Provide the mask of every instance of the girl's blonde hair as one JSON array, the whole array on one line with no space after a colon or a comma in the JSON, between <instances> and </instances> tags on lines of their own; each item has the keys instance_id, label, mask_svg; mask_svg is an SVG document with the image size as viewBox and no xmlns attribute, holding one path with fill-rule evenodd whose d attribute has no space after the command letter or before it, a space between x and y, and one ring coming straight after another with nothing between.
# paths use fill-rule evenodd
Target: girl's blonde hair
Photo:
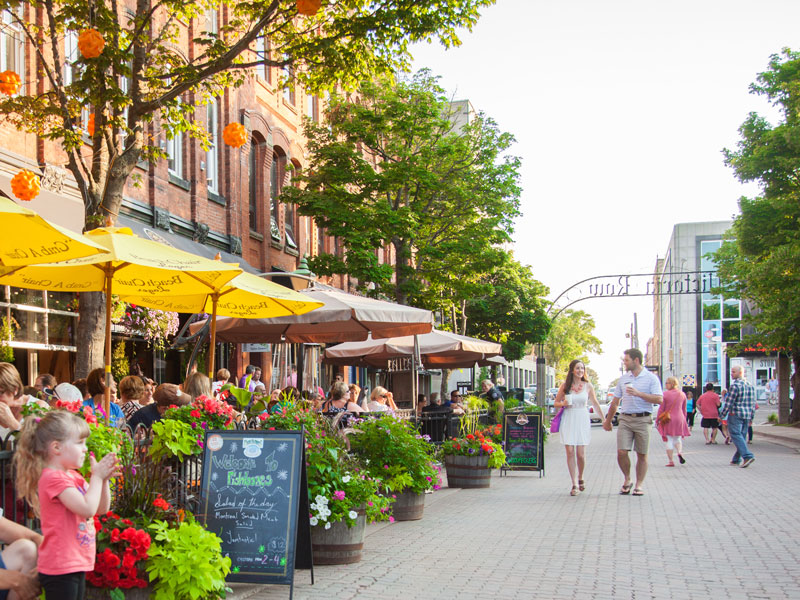
<instances>
[{"instance_id":1,"label":"girl's blonde hair","mask_svg":"<svg viewBox=\"0 0 800 600\"><path fill-rule=\"evenodd\" d=\"M55 441L62 442L74 436L85 440L91 431L87 423L80 416L65 410L50 410L41 417L28 416L24 421L13 458L13 466L16 477L17 495L31 505L38 517L39 513L38 482L46 462L50 444Z\"/></svg>"}]
</instances>

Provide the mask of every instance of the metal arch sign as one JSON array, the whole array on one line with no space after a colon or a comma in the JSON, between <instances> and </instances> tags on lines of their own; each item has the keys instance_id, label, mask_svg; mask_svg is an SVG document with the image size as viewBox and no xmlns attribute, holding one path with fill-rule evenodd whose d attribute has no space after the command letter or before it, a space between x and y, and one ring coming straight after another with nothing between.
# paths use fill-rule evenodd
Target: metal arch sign
<instances>
[{"instance_id":1,"label":"metal arch sign","mask_svg":"<svg viewBox=\"0 0 800 600\"><path fill-rule=\"evenodd\" d=\"M620 274L595 276L578 282L560 294L551 305L549 312L555 310L561 300L562 304L550 318L554 319L564 310L575 303L592 298L614 298L712 293L712 289L719 286L719 280L715 271L682 271L680 272Z\"/></svg>"}]
</instances>

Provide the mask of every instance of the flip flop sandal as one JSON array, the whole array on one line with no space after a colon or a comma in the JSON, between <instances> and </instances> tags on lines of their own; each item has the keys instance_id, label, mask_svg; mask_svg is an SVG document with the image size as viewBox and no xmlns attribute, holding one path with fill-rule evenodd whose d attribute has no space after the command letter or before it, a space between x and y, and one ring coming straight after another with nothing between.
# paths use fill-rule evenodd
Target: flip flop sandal
<instances>
[{"instance_id":1,"label":"flip flop sandal","mask_svg":"<svg viewBox=\"0 0 800 600\"><path fill-rule=\"evenodd\" d=\"M632 485L633 484L626 484L628 485L623 485L619 493L621 495L627 495L631 493Z\"/></svg>"},{"instance_id":2,"label":"flip flop sandal","mask_svg":"<svg viewBox=\"0 0 800 600\"><path fill-rule=\"evenodd\" d=\"M584 480L579 480L578 479L579 489L582 493L585 489L585 484Z\"/></svg>"},{"instance_id":3,"label":"flip flop sandal","mask_svg":"<svg viewBox=\"0 0 800 600\"><path fill-rule=\"evenodd\" d=\"M574 486L573 486L570 492L570 496L577 496L579 493L578 487Z\"/></svg>"},{"instance_id":4,"label":"flip flop sandal","mask_svg":"<svg viewBox=\"0 0 800 600\"><path fill-rule=\"evenodd\" d=\"M643 496L644 494L643 490L641 488L637 488L633 490L632 495L635 496Z\"/></svg>"}]
</instances>

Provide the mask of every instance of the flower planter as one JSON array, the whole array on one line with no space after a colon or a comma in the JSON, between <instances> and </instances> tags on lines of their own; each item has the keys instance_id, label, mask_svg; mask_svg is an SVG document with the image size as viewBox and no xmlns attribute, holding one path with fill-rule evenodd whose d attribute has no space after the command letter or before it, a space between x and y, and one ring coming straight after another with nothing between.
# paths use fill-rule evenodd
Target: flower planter
<instances>
[{"instance_id":1,"label":"flower planter","mask_svg":"<svg viewBox=\"0 0 800 600\"><path fill-rule=\"evenodd\" d=\"M488 461L489 457L487 455L475 456L447 455L445 459L448 487L469 488L486 488L490 487L491 481L491 470L488 466Z\"/></svg>"},{"instance_id":2,"label":"flower planter","mask_svg":"<svg viewBox=\"0 0 800 600\"><path fill-rule=\"evenodd\" d=\"M355 525L350 529L343 520L332 524L331 528L326 530L322 525L311 527L312 549L314 565L331 565L348 564L360 562L362 557L366 523L366 516L363 510L358 510L358 517Z\"/></svg>"},{"instance_id":3,"label":"flower planter","mask_svg":"<svg viewBox=\"0 0 800 600\"><path fill-rule=\"evenodd\" d=\"M407 492L398 493L396 499L392 507L392 514L396 521L405 521L418 520L422 518L424 509L425 497L424 493Z\"/></svg>"},{"instance_id":4,"label":"flower planter","mask_svg":"<svg viewBox=\"0 0 800 600\"><path fill-rule=\"evenodd\" d=\"M151 585L144 588L138 588L122 589L122 591L126 600L149 600L153 589ZM109 600L111 589L99 588L87 584L85 596L86 600Z\"/></svg>"}]
</instances>

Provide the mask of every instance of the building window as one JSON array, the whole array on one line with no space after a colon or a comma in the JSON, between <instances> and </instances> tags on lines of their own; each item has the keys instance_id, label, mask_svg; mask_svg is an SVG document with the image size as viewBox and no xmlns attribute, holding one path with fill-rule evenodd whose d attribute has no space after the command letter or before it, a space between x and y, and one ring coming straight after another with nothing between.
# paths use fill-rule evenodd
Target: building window
<instances>
[{"instance_id":1,"label":"building window","mask_svg":"<svg viewBox=\"0 0 800 600\"><path fill-rule=\"evenodd\" d=\"M174 131L171 137L167 137L166 144L166 149L168 164L168 172L178 178L183 178L183 133L180 131Z\"/></svg>"},{"instance_id":2,"label":"building window","mask_svg":"<svg viewBox=\"0 0 800 600\"><path fill-rule=\"evenodd\" d=\"M262 35L257 38L255 51L257 56L257 60L265 61L269 59L270 51L270 43L266 36ZM268 64L262 63L256 67L256 75L266 82L270 84L272 83L271 68Z\"/></svg>"},{"instance_id":3,"label":"building window","mask_svg":"<svg viewBox=\"0 0 800 600\"><path fill-rule=\"evenodd\" d=\"M317 238L317 250L316 255L320 255L324 253L324 237L323 228L319 226L315 226L316 230Z\"/></svg>"},{"instance_id":4,"label":"building window","mask_svg":"<svg viewBox=\"0 0 800 600\"><path fill-rule=\"evenodd\" d=\"M206 155L206 173L208 190L215 194L219 194L219 160L218 137L218 102L215 97L207 106L207 129L209 136L209 146Z\"/></svg>"},{"instance_id":5,"label":"building window","mask_svg":"<svg viewBox=\"0 0 800 600\"><path fill-rule=\"evenodd\" d=\"M211 8L206 11L206 24L207 32L211 34L218 34L219 30L218 15L216 8Z\"/></svg>"},{"instance_id":6,"label":"building window","mask_svg":"<svg viewBox=\"0 0 800 600\"><path fill-rule=\"evenodd\" d=\"M282 68L285 80L284 85L286 86L283 91L284 100L288 103L293 106L296 104L296 96L294 76L294 68L288 65Z\"/></svg>"},{"instance_id":7,"label":"building window","mask_svg":"<svg viewBox=\"0 0 800 600\"><path fill-rule=\"evenodd\" d=\"M79 57L79 53L77 45L78 35L76 31L70 30L65 33L64 40L64 69L63 76L65 85L71 85L79 75L79 72L76 63Z\"/></svg>"},{"instance_id":8,"label":"building window","mask_svg":"<svg viewBox=\"0 0 800 600\"><path fill-rule=\"evenodd\" d=\"M318 96L312 94L308 94L306 104L306 116L313 122L319 122L319 100Z\"/></svg>"},{"instance_id":9,"label":"building window","mask_svg":"<svg viewBox=\"0 0 800 600\"><path fill-rule=\"evenodd\" d=\"M258 208L261 203L260 200L263 178L262 171L260 167L263 148L263 145L254 136L251 140L251 145L249 159L250 174L249 191L249 226L251 231L255 232L259 232L259 212Z\"/></svg>"},{"instance_id":10,"label":"building window","mask_svg":"<svg viewBox=\"0 0 800 600\"><path fill-rule=\"evenodd\" d=\"M286 245L295 249L297 248L297 238L296 234L297 228L297 212L294 204L285 203L284 206ZM292 185L291 180L291 171L288 171L284 178L284 185ZM293 168L299 168L293 165Z\"/></svg>"},{"instance_id":11,"label":"building window","mask_svg":"<svg viewBox=\"0 0 800 600\"><path fill-rule=\"evenodd\" d=\"M24 82L24 50L25 46L23 33L15 18L8 9L3 11L2 16L2 22L0 25L0 71L11 70L16 72ZM22 3L20 3L15 10L11 8L20 19L22 15Z\"/></svg>"},{"instance_id":12,"label":"building window","mask_svg":"<svg viewBox=\"0 0 800 600\"><path fill-rule=\"evenodd\" d=\"M270 171L270 231L271 237L275 240L280 241L281 237L279 225L279 196L282 185L283 157L279 156L278 153L273 153Z\"/></svg>"}]
</instances>

